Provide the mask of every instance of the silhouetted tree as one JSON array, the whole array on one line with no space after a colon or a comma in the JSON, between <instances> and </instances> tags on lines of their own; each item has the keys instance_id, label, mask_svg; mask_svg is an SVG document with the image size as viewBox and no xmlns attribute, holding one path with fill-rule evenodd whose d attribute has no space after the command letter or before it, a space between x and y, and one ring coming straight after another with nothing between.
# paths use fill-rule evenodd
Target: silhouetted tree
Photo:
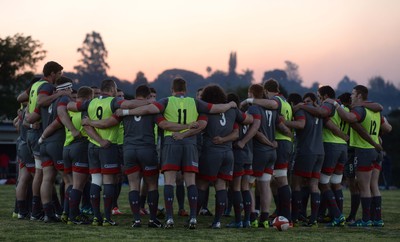
<instances>
[{"instance_id":1,"label":"silhouetted tree","mask_svg":"<svg viewBox=\"0 0 400 242\"><path fill-rule=\"evenodd\" d=\"M143 72L139 71L136 76L136 80L135 78L133 85L133 90L136 91L136 88L141 85L147 85L148 83L148 81Z\"/></svg>"},{"instance_id":2,"label":"silhouetted tree","mask_svg":"<svg viewBox=\"0 0 400 242\"><path fill-rule=\"evenodd\" d=\"M44 59L46 55L46 51L42 49L42 44L38 40L34 40L31 36L24 36L21 34L16 34L13 36L8 36L4 38L0 38L0 96L1 100L0 105L0 116L11 118L16 117L16 111L19 105L16 100L16 95L26 88L27 88L29 81L34 75L31 70L35 69L37 62Z\"/></svg>"},{"instance_id":3,"label":"silhouetted tree","mask_svg":"<svg viewBox=\"0 0 400 242\"><path fill-rule=\"evenodd\" d=\"M228 74L231 75L236 73L237 61L237 59L236 52L231 52L230 54L229 63L229 67Z\"/></svg>"},{"instance_id":4,"label":"silhouetted tree","mask_svg":"<svg viewBox=\"0 0 400 242\"><path fill-rule=\"evenodd\" d=\"M351 91L357 84L358 83L352 80L346 75L347 76L344 76L342 80L338 83L337 90L338 94L346 92L351 92Z\"/></svg>"},{"instance_id":5,"label":"silhouetted tree","mask_svg":"<svg viewBox=\"0 0 400 242\"><path fill-rule=\"evenodd\" d=\"M285 61L286 66L285 71L286 71L288 80L291 81L296 82L300 84L302 83L302 79L299 73L298 69L299 69L298 65L293 62L286 60L288 61Z\"/></svg>"},{"instance_id":6,"label":"silhouetted tree","mask_svg":"<svg viewBox=\"0 0 400 242\"><path fill-rule=\"evenodd\" d=\"M100 33L94 32L87 34L83 43L82 47L78 48L76 52L81 53L82 57L79 61L79 63L76 67L75 65L74 68L77 72L83 79L88 79L92 82L97 82L106 77L109 66L106 60L108 53L101 37Z\"/></svg>"}]
</instances>

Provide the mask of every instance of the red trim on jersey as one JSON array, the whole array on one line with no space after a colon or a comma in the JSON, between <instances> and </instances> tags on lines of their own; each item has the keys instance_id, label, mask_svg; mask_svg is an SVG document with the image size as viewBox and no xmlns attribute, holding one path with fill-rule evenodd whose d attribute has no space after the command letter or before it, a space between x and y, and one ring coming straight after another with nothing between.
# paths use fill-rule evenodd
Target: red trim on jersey
<instances>
[{"instance_id":1,"label":"red trim on jersey","mask_svg":"<svg viewBox=\"0 0 400 242\"><path fill-rule=\"evenodd\" d=\"M244 121L247 117L246 113L242 113L242 117Z\"/></svg>"},{"instance_id":2,"label":"red trim on jersey","mask_svg":"<svg viewBox=\"0 0 400 242\"><path fill-rule=\"evenodd\" d=\"M138 166L132 166L134 167L127 168L124 173L127 175L129 175L133 173L138 172L140 171L140 167Z\"/></svg>"},{"instance_id":3,"label":"red trim on jersey","mask_svg":"<svg viewBox=\"0 0 400 242\"><path fill-rule=\"evenodd\" d=\"M335 169L336 172L343 172L344 170L344 164L342 163L337 163Z\"/></svg>"},{"instance_id":4,"label":"red trim on jersey","mask_svg":"<svg viewBox=\"0 0 400 242\"><path fill-rule=\"evenodd\" d=\"M255 177L261 177L264 173L265 172L257 171L253 171L253 174L251 174Z\"/></svg>"},{"instance_id":5,"label":"red trim on jersey","mask_svg":"<svg viewBox=\"0 0 400 242\"><path fill-rule=\"evenodd\" d=\"M233 128L234 129L239 129L239 127L238 123L235 122Z\"/></svg>"},{"instance_id":6,"label":"red trim on jersey","mask_svg":"<svg viewBox=\"0 0 400 242\"><path fill-rule=\"evenodd\" d=\"M79 111L82 105L82 102L78 102L76 103L76 107Z\"/></svg>"},{"instance_id":7,"label":"red trim on jersey","mask_svg":"<svg viewBox=\"0 0 400 242\"><path fill-rule=\"evenodd\" d=\"M211 176L199 174L197 174L198 178L202 179L203 180L209 181L213 181L217 180L217 176Z\"/></svg>"},{"instance_id":8,"label":"red trim on jersey","mask_svg":"<svg viewBox=\"0 0 400 242\"><path fill-rule=\"evenodd\" d=\"M89 168L85 167L87 168L73 166L72 169L73 172L85 174L89 174Z\"/></svg>"},{"instance_id":9,"label":"red trim on jersey","mask_svg":"<svg viewBox=\"0 0 400 242\"><path fill-rule=\"evenodd\" d=\"M353 113L356 117L357 121L361 121L361 117L357 112L351 111L351 113Z\"/></svg>"},{"instance_id":10,"label":"red trim on jersey","mask_svg":"<svg viewBox=\"0 0 400 242\"><path fill-rule=\"evenodd\" d=\"M295 121L300 120L305 120L306 119L305 116L295 116L294 120L297 120Z\"/></svg>"},{"instance_id":11,"label":"red trim on jersey","mask_svg":"<svg viewBox=\"0 0 400 242\"><path fill-rule=\"evenodd\" d=\"M34 110L34 113L40 114L40 112L39 108L36 107Z\"/></svg>"},{"instance_id":12,"label":"red trim on jersey","mask_svg":"<svg viewBox=\"0 0 400 242\"><path fill-rule=\"evenodd\" d=\"M143 176L148 177L154 176L159 174L159 170L157 169L153 169L155 170L145 170L142 172Z\"/></svg>"},{"instance_id":13,"label":"red trim on jersey","mask_svg":"<svg viewBox=\"0 0 400 242\"><path fill-rule=\"evenodd\" d=\"M200 120L204 121L208 121L208 116L204 115L200 115L200 117L199 115L197 120L199 121Z\"/></svg>"},{"instance_id":14,"label":"red trim on jersey","mask_svg":"<svg viewBox=\"0 0 400 242\"><path fill-rule=\"evenodd\" d=\"M319 179L320 177L320 172L312 172L311 174L311 178Z\"/></svg>"},{"instance_id":15,"label":"red trim on jersey","mask_svg":"<svg viewBox=\"0 0 400 242\"><path fill-rule=\"evenodd\" d=\"M253 171L250 169L245 169L244 171L244 175L253 175Z\"/></svg>"},{"instance_id":16,"label":"red trim on jersey","mask_svg":"<svg viewBox=\"0 0 400 242\"><path fill-rule=\"evenodd\" d=\"M54 162L51 160L46 160L48 161L43 161L42 163L42 167L47 167L54 166Z\"/></svg>"},{"instance_id":17,"label":"red trim on jersey","mask_svg":"<svg viewBox=\"0 0 400 242\"><path fill-rule=\"evenodd\" d=\"M43 94L48 96L51 94L47 91L42 91L44 90L41 91L37 94Z\"/></svg>"},{"instance_id":18,"label":"red trim on jersey","mask_svg":"<svg viewBox=\"0 0 400 242\"><path fill-rule=\"evenodd\" d=\"M310 172L296 171L295 169L294 174L295 175L302 177L310 178L312 177L312 173Z\"/></svg>"},{"instance_id":19,"label":"red trim on jersey","mask_svg":"<svg viewBox=\"0 0 400 242\"><path fill-rule=\"evenodd\" d=\"M58 115L56 119L57 121L58 122L61 124L62 124L62 122L59 116Z\"/></svg>"},{"instance_id":20,"label":"red trim on jersey","mask_svg":"<svg viewBox=\"0 0 400 242\"><path fill-rule=\"evenodd\" d=\"M123 100L117 101L117 104L120 106L125 100L126 99L121 99Z\"/></svg>"},{"instance_id":21,"label":"red trim on jersey","mask_svg":"<svg viewBox=\"0 0 400 242\"><path fill-rule=\"evenodd\" d=\"M257 114L253 114L253 119L256 119L261 120L261 115Z\"/></svg>"},{"instance_id":22,"label":"red trim on jersey","mask_svg":"<svg viewBox=\"0 0 400 242\"><path fill-rule=\"evenodd\" d=\"M265 173L272 175L273 175L273 169L269 168L265 168L264 170L264 174Z\"/></svg>"},{"instance_id":23,"label":"red trim on jersey","mask_svg":"<svg viewBox=\"0 0 400 242\"><path fill-rule=\"evenodd\" d=\"M67 106L68 103L64 102L59 102L57 105L57 107L63 106Z\"/></svg>"},{"instance_id":24,"label":"red trim on jersey","mask_svg":"<svg viewBox=\"0 0 400 242\"><path fill-rule=\"evenodd\" d=\"M321 171L323 173L328 175L332 175L332 174L334 171L335 170L334 167L324 167L326 168L322 168Z\"/></svg>"},{"instance_id":25,"label":"red trim on jersey","mask_svg":"<svg viewBox=\"0 0 400 242\"><path fill-rule=\"evenodd\" d=\"M101 168L92 168L94 169L89 169L89 174L96 174L101 173Z\"/></svg>"},{"instance_id":26,"label":"red trim on jersey","mask_svg":"<svg viewBox=\"0 0 400 242\"><path fill-rule=\"evenodd\" d=\"M121 117L120 117L117 115L116 114L112 114L113 119L114 117L119 123L121 121Z\"/></svg>"},{"instance_id":27,"label":"red trim on jersey","mask_svg":"<svg viewBox=\"0 0 400 242\"><path fill-rule=\"evenodd\" d=\"M373 163L373 168L379 170L379 172L382 168L381 165L377 163Z\"/></svg>"},{"instance_id":28,"label":"red trim on jersey","mask_svg":"<svg viewBox=\"0 0 400 242\"><path fill-rule=\"evenodd\" d=\"M166 120L164 116L160 116L156 118L156 122L157 124L161 123L161 122Z\"/></svg>"},{"instance_id":29,"label":"red trim on jersey","mask_svg":"<svg viewBox=\"0 0 400 242\"><path fill-rule=\"evenodd\" d=\"M183 172L191 172L198 173L198 167L192 166L183 166L182 169Z\"/></svg>"},{"instance_id":30,"label":"red trim on jersey","mask_svg":"<svg viewBox=\"0 0 400 242\"><path fill-rule=\"evenodd\" d=\"M64 168L64 172L63 170L64 174L71 174L72 172L72 167L68 167L70 168Z\"/></svg>"},{"instance_id":31,"label":"red trim on jersey","mask_svg":"<svg viewBox=\"0 0 400 242\"><path fill-rule=\"evenodd\" d=\"M233 172L233 177L240 177L244 175L245 175L245 171L241 171L239 172Z\"/></svg>"},{"instance_id":32,"label":"red trim on jersey","mask_svg":"<svg viewBox=\"0 0 400 242\"><path fill-rule=\"evenodd\" d=\"M161 170L164 171L180 171L181 169L182 168L178 165L171 164L167 164L163 166Z\"/></svg>"},{"instance_id":33,"label":"red trim on jersey","mask_svg":"<svg viewBox=\"0 0 400 242\"><path fill-rule=\"evenodd\" d=\"M156 106L159 110L161 113L164 109L164 106L161 104L157 102L153 102L152 104Z\"/></svg>"},{"instance_id":34,"label":"red trim on jersey","mask_svg":"<svg viewBox=\"0 0 400 242\"><path fill-rule=\"evenodd\" d=\"M115 167L117 168L106 168L108 169L102 168L101 170L101 174L118 174L120 171L121 170L120 167Z\"/></svg>"},{"instance_id":35,"label":"red trim on jersey","mask_svg":"<svg viewBox=\"0 0 400 242\"><path fill-rule=\"evenodd\" d=\"M331 110L330 108L326 106L322 106L322 108L326 110L330 113L332 112L332 108Z\"/></svg>"},{"instance_id":36,"label":"red trim on jersey","mask_svg":"<svg viewBox=\"0 0 400 242\"><path fill-rule=\"evenodd\" d=\"M35 172L35 167L28 167L30 168L27 167L28 172L32 174L36 173Z\"/></svg>"},{"instance_id":37,"label":"red trim on jersey","mask_svg":"<svg viewBox=\"0 0 400 242\"><path fill-rule=\"evenodd\" d=\"M357 166L357 171L362 172L369 172L373 170L373 166L371 165L369 166Z\"/></svg>"},{"instance_id":38,"label":"red trim on jersey","mask_svg":"<svg viewBox=\"0 0 400 242\"><path fill-rule=\"evenodd\" d=\"M63 163L61 164L56 163L54 166L55 166L56 170L61 171L65 170L64 169L64 164Z\"/></svg>"},{"instance_id":39,"label":"red trim on jersey","mask_svg":"<svg viewBox=\"0 0 400 242\"><path fill-rule=\"evenodd\" d=\"M287 170L289 166L289 162L285 161L287 162L281 163L275 163L274 170L281 170L285 169Z\"/></svg>"},{"instance_id":40,"label":"red trim on jersey","mask_svg":"<svg viewBox=\"0 0 400 242\"><path fill-rule=\"evenodd\" d=\"M210 103L207 104L207 109L210 110L211 110L212 106L214 105Z\"/></svg>"},{"instance_id":41,"label":"red trim on jersey","mask_svg":"<svg viewBox=\"0 0 400 242\"><path fill-rule=\"evenodd\" d=\"M217 176L218 178L226 181L232 181L233 177L232 175L224 174L219 173Z\"/></svg>"}]
</instances>

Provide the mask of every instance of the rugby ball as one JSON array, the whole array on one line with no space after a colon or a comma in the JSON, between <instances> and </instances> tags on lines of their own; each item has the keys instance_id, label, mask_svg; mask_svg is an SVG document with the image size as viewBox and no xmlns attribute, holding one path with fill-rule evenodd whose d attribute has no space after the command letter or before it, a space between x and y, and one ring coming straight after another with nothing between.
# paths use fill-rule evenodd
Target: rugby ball
<instances>
[{"instance_id":1,"label":"rugby ball","mask_svg":"<svg viewBox=\"0 0 400 242\"><path fill-rule=\"evenodd\" d=\"M288 219L283 216L278 216L273 220L272 225L276 230L280 231L284 231L289 229L290 225Z\"/></svg>"}]
</instances>

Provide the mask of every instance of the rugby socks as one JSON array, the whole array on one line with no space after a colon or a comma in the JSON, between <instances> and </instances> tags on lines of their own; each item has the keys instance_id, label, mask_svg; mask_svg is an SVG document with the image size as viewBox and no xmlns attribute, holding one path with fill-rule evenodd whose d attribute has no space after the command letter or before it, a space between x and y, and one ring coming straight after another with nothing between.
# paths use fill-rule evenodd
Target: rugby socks
<instances>
[{"instance_id":1,"label":"rugby socks","mask_svg":"<svg viewBox=\"0 0 400 242\"><path fill-rule=\"evenodd\" d=\"M19 214L24 216L28 214L28 210L26 200L16 200L16 206L14 212L19 213Z\"/></svg>"},{"instance_id":2,"label":"rugby socks","mask_svg":"<svg viewBox=\"0 0 400 242\"><path fill-rule=\"evenodd\" d=\"M316 221L320 204L320 193L311 193L311 216L309 222L314 223L312 222Z\"/></svg>"},{"instance_id":3,"label":"rugby socks","mask_svg":"<svg viewBox=\"0 0 400 242\"><path fill-rule=\"evenodd\" d=\"M103 200L104 202L104 213L105 217L107 220L111 220L111 217L112 205L115 189L115 184L104 184Z\"/></svg>"},{"instance_id":4,"label":"rugby socks","mask_svg":"<svg viewBox=\"0 0 400 242\"><path fill-rule=\"evenodd\" d=\"M158 206L159 194L158 190L148 191L148 202L150 213L150 219L154 221L157 217L156 218L157 214Z\"/></svg>"},{"instance_id":5,"label":"rugby socks","mask_svg":"<svg viewBox=\"0 0 400 242\"><path fill-rule=\"evenodd\" d=\"M192 185L188 187L187 188L188 198L190 210L190 218L196 218L197 212L198 194L198 190L196 186L197 185Z\"/></svg>"},{"instance_id":6,"label":"rugby socks","mask_svg":"<svg viewBox=\"0 0 400 242\"><path fill-rule=\"evenodd\" d=\"M220 191L216 191L216 195L215 212L214 223L219 222L224 212L226 206L227 196L227 190L218 190Z\"/></svg>"},{"instance_id":7,"label":"rugby socks","mask_svg":"<svg viewBox=\"0 0 400 242\"><path fill-rule=\"evenodd\" d=\"M166 218L168 219L173 218L173 209L174 191L174 187L171 185L164 185L164 199L166 214Z\"/></svg>"},{"instance_id":8,"label":"rugby socks","mask_svg":"<svg viewBox=\"0 0 400 242\"><path fill-rule=\"evenodd\" d=\"M300 212L304 217L305 219L307 216L307 208L308 202L310 195L310 191L308 186L306 186L301 188L302 200L302 207L300 207Z\"/></svg>"},{"instance_id":9,"label":"rugby socks","mask_svg":"<svg viewBox=\"0 0 400 242\"><path fill-rule=\"evenodd\" d=\"M292 220L294 221L298 220L301 207L302 207L302 195L301 191L293 191L292 194Z\"/></svg>"},{"instance_id":10,"label":"rugby socks","mask_svg":"<svg viewBox=\"0 0 400 242\"><path fill-rule=\"evenodd\" d=\"M63 207L62 207L59 199L55 188L54 187L52 194L52 203L55 210L55 214L56 213L61 215L63 210Z\"/></svg>"},{"instance_id":11,"label":"rugby socks","mask_svg":"<svg viewBox=\"0 0 400 242\"><path fill-rule=\"evenodd\" d=\"M333 190L333 194L334 193L337 205L341 213L343 213L343 204L344 200L343 193L342 189L337 189L339 190Z\"/></svg>"},{"instance_id":12,"label":"rugby socks","mask_svg":"<svg viewBox=\"0 0 400 242\"><path fill-rule=\"evenodd\" d=\"M18 213L19 211L18 207L18 203L17 199L15 199L14 206L14 213Z\"/></svg>"},{"instance_id":13,"label":"rugby socks","mask_svg":"<svg viewBox=\"0 0 400 242\"><path fill-rule=\"evenodd\" d=\"M91 186L91 182L87 182L85 185L82 195L82 208L89 209L87 208L91 208L91 201L90 192Z\"/></svg>"},{"instance_id":14,"label":"rugby socks","mask_svg":"<svg viewBox=\"0 0 400 242\"><path fill-rule=\"evenodd\" d=\"M261 212L260 217L260 223L262 223L268 220L269 214L268 212Z\"/></svg>"},{"instance_id":15,"label":"rugby socks","mask_svg":"<svg viewBox=\"0 0 400 242\"><path fill-rule=\"evenodd\" d=\"M65 185L64 181L62 181L59 186L60 201L60 205L63 209L64 208L65 196ZM54 190L53 192L55 192Z\"/></svg>"},{"instance_id":16,"label":"rugby socks","mask_svg":"<svg viewBox=\"0 0 400 242\"><path fill-rule=\"evenodd\" d=\"M231 210L233 205L233 193L234 193L232 189L228 188L227 193L227 197L226 206L224 214L226 215L230 215Z\"/></svg>"},{"instance_id":17,"label":"rugby socks","mask_svg":"<svg viewBox=\"0 0 400 242\"><path fill-rule=\"evenodd\" d=\"M135 221L140 220L140 206L139 202L140 198L140 192L136 190L133 190L129 192L129 202L132 213Z\"/></svg>"},{"instance_id":18,"label":"rugby socks","mask_svg":"<svg viewBox=\"0 0 400 242\"><path fill-rule=\"evenodd\" d=\"M362 219L365 223L366 222L370 220L370 210L372 198L370 197L361 197L361 201L362 211Z\"/></svg>"},{"instance_id":19,"label":"rugby socks","mask_svg":"<svg viewBox=\"0 0 400 242\"><path fill-rule=\"evenodd\" d=\"M273 200L276 208L274 213L279 214L280 214L280 204L278 192L274 193L272 193L273 197Z\"/></svg>"},{"instance_id":20,"label":"rugby socks","mask_svg":"<svg viewBox=\"0 0 400 242\"><path fill-rule=\"evenodd\" d=\"M197 215L202 207L205 208L202 205L204 204L204 200L207 195L208 197L207 192L208 191L204 190L198 189L198 198L197 213L196 213Z\"/></svg>"},{"instance_id":21,"label":"rugby socks","mask_svg":"<svg viewBox=\"0 0 400 242\"><path fill-rule=\"evenodd\" d=\"M73 220L79 215L79 204L81 199L82 193L82 191L75 189L71 189L71 191L69 195L69 217L72 221Z\"/></svg>"},{"instance_id":22,"label":"rugby socks","mask_svg":"<svg viewBox=\"0 0 400 242\"><path fill-rule=\"evenodd\" d=\"M381 196L374 196L376 197L372 197L372 199L374 206L373 208L374 212L374 217L371 217L373 220L378 221L382 219L381 216L381 208L382 200Z\"/></svg>"},{"instance_id":23,"label":"rugby socks","mask_svg":"<svg viewBox=\"0 0 400 242\"><path fill-rule=\"evenodd\" d=\"M112 208L119 207L118 204L118 199L121 191L122 183L120 182L116 184L115 185L114 196L112 206Z\"/></svg>"},{"instance_id":24,"label":"rugby socks","mask_svg":"<svg viewBox=\"0 0 400 242\"><path fill-rule=\"evenodd\" d=\"M176 186L176 196L179 208L179 210L184 209L185 193L185 188L184 184L180 184Z\"/></svg>"},{"instance_id":25,"label":"rugby socks","mask_svg":"<svg viewBox=\"0 0 400 242\"><path fill-rule=\"evenodd\" d=\"M241 221L241 211L243 207L242 199L242 195L240 191L233 191L233 203L235 218L235 222L238 223Z\"/></svg>"},{"instance_id":26,"label":"rugby socks","mask_svg":"<svg viewBox=\"0 0 400 242\"><path fill-rule=\"evenodd\" d=\"M145 195L140 195L140 201L139 199L140 207L141 208L145 208L145 205L147 196Z\"/></svg>"},{"instance_id":27,"label":"rugby socks","mask_svg":"<svg viewBox=\"0 0 400 242\"><path fill-rule=\"evenodd\" d=\"M202 200L201 207L201 208L205 209L208 208L209 194L210 186L208 186L206 192L205 190L204 199Z\"/></svg>"},{"instance_id":28,"label":"rugby socks","mask_svg":"<svg viewBox=\"0 0 400 242\"><path fill-rule=\"evenodd\" d=\"M255 210L260 210L260 196L258 192L258 188L256 186L255 195L255 202L254 200L255 204Z\"/></svg>"},{"instance_id":29,"label":"rugby socks","mask_svg":"<svg viewBox=\"0 0 400 242\"><path fill-rule=\"evenodd\" d=\"M90 199L94 215L94 217L99 218L97 219L101 220L100 205L100 195L101 187L97 185L92 183L91 185L90 192Z\"/></svg>"},{"instance_id":30,"label":"rugby socks","mask_svg":"<svg viewBox=\"0 0 400 242\"><path fill-rule=\"evenodd\" d=\"M354 219L355 219L360 203L360 194L352 194L351 197L351 206L350 213L348 217Z\"/></svg>"},{"instance_id":31,"label":"rugby socks","mask_svg":"<svg viewBox=\"0 0 400 242\"><path fill-rule=\"evenodd\" d=\"M72 189L72 185L71 185L69 186L68 186L65 192L64 201L64 214L65 212L68 216L70 209L69 203L70 197L70 193Z\"/></svg>"},{"instance_id":32,"label":"rugby socks","mask_svg":"<svg viewBox=\"0 0 400 242\"><path fill-rule=\"evenodd\" d=\"M45 215L49 217L50 218L55 216L54 213L54 209L53 204L52 202L48 202L48 203L43 204L43 208Z\"/></svg>"},{"instance_id":33,"label":"rugby socks","mask_svg":"<svg viewBox=\"0 0 400 242\"><path fill-rule=\"evenodd\" d=\"M32 199L32 216L37 217L41 215L42 211L42 207L41 200L39 196L33 196Z\"/></svg>"},{"instance_id":34,"label":"rugby socks","mask_svg":"<svg viewBox=\"0 0 400 242\"><path fill-rule=\"evenodd\" d=\"M284 216L286 218L290 221L291 221L291 190L288 184L279 188L278 189L278 199L279 203L278 208L278 215Z\"/></svg>"},{"instance_id":35,"label":"rugby socks","mask_svg":"<svg viewBox=\"0 0 400 242\"><path fill-rule=\"evenodd\" d=\"M251 199L251 195L249 190L245 190L247 191L242 191L243 202L244 214L244 221L250 221L251 205L252 201Z\"/></svg>"},{"instance_id":36,"label":"rugby socks","mask_svg":"<svg viewBox=\"0 0 400 242\"><path fill-rule=\"evenodd\" d=\"M336 199L334 194L332 190L328 190L322 193L323 201L324 199L326 203L330 213L333 217L334 218L339 218L341 214L341 213L336 203Z\"/></svg>"}]
</instances>

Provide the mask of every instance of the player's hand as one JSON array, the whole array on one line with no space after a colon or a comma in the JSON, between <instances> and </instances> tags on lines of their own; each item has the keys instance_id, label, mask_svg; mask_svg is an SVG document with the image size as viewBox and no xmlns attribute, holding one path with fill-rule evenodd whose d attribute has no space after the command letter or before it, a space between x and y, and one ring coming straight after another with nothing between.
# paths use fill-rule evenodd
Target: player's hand
<instances>
[{"instance_id":1,"label":"player's hand","mask_svg":"<svg viewBox=\"0 0 400 242\"><path fill-rule=\"evenodd\" d=\"M59 90L61 91L56 91L57 95L60 96L67 96L71 97L71 92L72 94L71 90Z\"/></svg>"},{"instance_id":2,"label":"player's hand","mask_svg":"<svg viewBox=\"0 0 400 242\"><path fill-rule=\"evenodd\" d=\"M236 102L232 101L230 101L229 104L231 108L237 108L237 106Z\"/></svg>"},{"instance_id":3,"label":"player's hand","mask_svg":"<svg viewBox=\"0 0 400 242\"><path fill-rule=\"evenodd\" d=\"M81 137L81 135L80 131L76 130L72 131L71 130L72 136L75 138L73 139L77 139Z\"/></svg>"},{"instance_id":4,"label":"player's hand","mask_svg":"<svg viewBox=\"0 0 400 242\"><path fill-rule=\"evenodd\" d=\"M115 112L115 116L116 115L119 117L123 117L124 116L123 113L123 109L119 109L121 108L117 109Z\"/></svg>"},{"instance_id":5,"label":"player's hand","mask_svg":"<svg viewBox=\"0 0 400 242\"><path fill-rule=\"evenodd\" d=\"M379 152L383 151L383 148L381 144L375 143L374 146L375 149Z\"/></svg>"},{"instance_id":6,"label":"player's hand","mask_svg":"<svg viewBox=\"0 0 400 242\"><path fill-rule=\"evenodd\" d=\"M247 106L248 106L248 104L247 100L245 100L241 102L239 108L241 109Z\"/></svg>"},{"instance_id":7,"label":"player's hand","mask_svg":"<svg viewBox=\"0 0 400 242\"><path fill-rule=\"evenodd\" d=\"M111 144L112 143L108 140L104 140L104 139L100 141L100 146L103 148L108 148Z\"/></svg>"},{"instance_id":8,"label":"player's hand","mask_svg":"<svg viewBox=\"0 0 400 242\"><path fill-rule=\"evenodd\" d=\"M36 122L32 124L32 129L40 129L40 125L41 127L40 123Z\"/></svg>"},{"instance_id":9,"label":"player's hand","mask_svg":"<svg viewBox=\"0 0 400 242\"><path fill-rule=\"evenodd\" d=\"M270 147L277 148L278 146L278 142L276 140L272 142L272 146Z\"/></svg>"},{"instance_id":10,"label":"player's hand","mask_svg":"<svg viewBox=\"0 0 400 242\"><path fill-rule=\"evenodd\" d=\"M174 139L175 140L182 140L184 138L183 133L175 132L172 134L172 136Z\"/></svg>"},{"instance_id":11,"label":"player's hand","mask_svg":"<svg viewBox=\"0 0 400 242\"><path fill-rule=\"evenodd\" d=\"M235 141L234 146L238 148L243 149L245 145L242 141L243 140L240 140L236 142Z\"/></svg>"},{"instance_id":12,"label":"player's hand","mask_svg":"<svg viewBox=\"0 0 400 242\"><path fill-rule=\"evenodd\" d=\"M214 144L222 144L223 142L222 137L218 136L217 136L213 138L212 141Z\"/></svg>"},{"instance_id":13,"label":"player's hand","mask_svg":"<svg viewBox=\"0 0 400 242\"><path fill-rule=\"evenodd\" d=\"M293 114L294 113L301 109L301 107L305 104L303 103L299 103L295 105L294 105L292 109L293 110Z\"/></svg>"},{"instance_id":14,"label":"player's hand","mask_svg":"<svg viewBox=\"0 0 400 242\"><path fill-rule=\"evenodd\" d=\"M195 129L199 128L199 123L196 121L189 124L189 129Z\"/></svg>"},{"instance_id":15,"label":"player's hand","mask_svg":"<svg viewBox=\"0 0 400 242\"><path fill-rule=\"evenodd\" d=\"M85 117L81 120L82 125L85 126L89 125L90 127L90 120L87 116Z\"/></svg>"}]
</instances>

